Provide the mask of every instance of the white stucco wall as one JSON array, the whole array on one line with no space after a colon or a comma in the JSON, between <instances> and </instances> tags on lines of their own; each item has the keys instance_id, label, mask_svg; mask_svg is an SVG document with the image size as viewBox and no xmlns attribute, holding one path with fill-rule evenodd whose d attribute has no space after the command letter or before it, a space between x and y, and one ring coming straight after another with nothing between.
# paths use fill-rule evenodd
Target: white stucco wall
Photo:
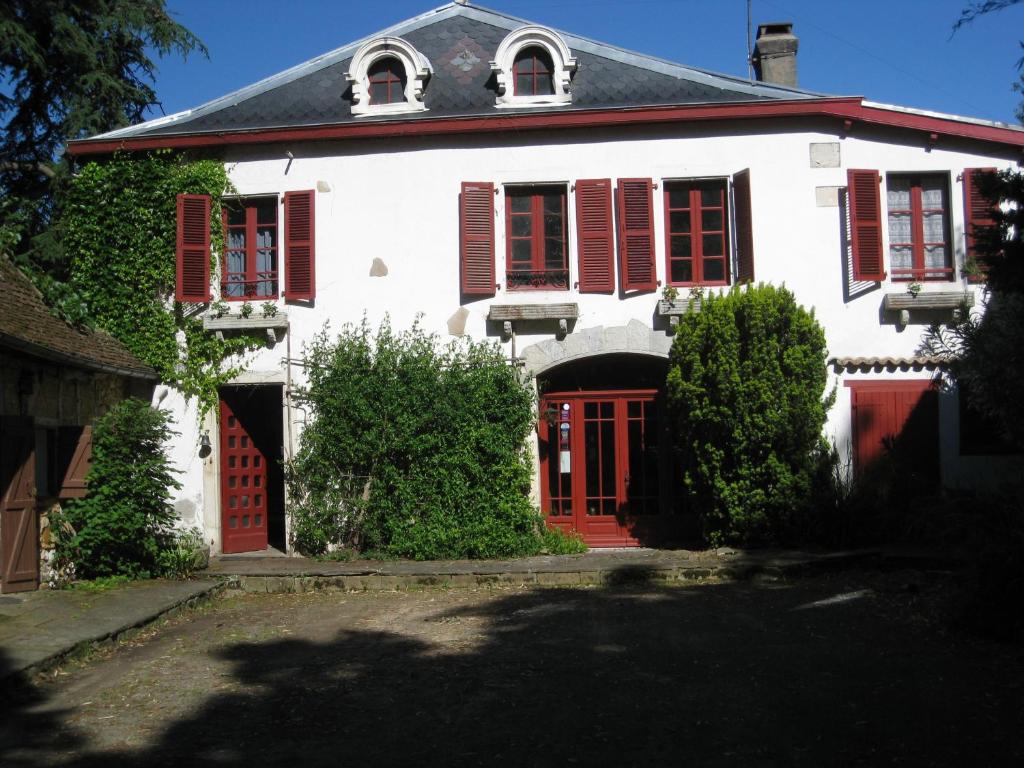
<instances>
[{"instance_id":1,"label":"white stucco wall","mask_svg":"<svg viewBox=\"0 0 1024 768\"><path fill-rule=\"evenodd\" d=\"M963 264L963 190L959 176L965 167L1012 167L1010 149L985 156L985 146L940 139L934 147L921 133L884 133L861 126L847 136L828 132L833 126L794 122L725 127L715 125L544 133L528 131L516 136L443 137L228 148L225 159L231 180L242 196L319 188L316 198L316 302L312 307L277 302L290 320L289 341L292 357L300 357L302 344L329 321L334 328L367 316L374 326L388 313L395 328L407 328L419 313L426 329L446 336L448 319L463 306L469 311L464 331L475 339L488 336L486 317L491 303L578 302L581 314L572 332L628 325L633 320L652 327L658 294L622 295L581 294L577 291L507 291L504 287L505 248L503 184L570 183L582 178L652 177L659 186L654 197L658 276L665 282L664 223L661 195L664 180L697 177L725 177L750 168L756 280L788 286L803 305L812 307L826 330L830 356L913 356L925 327L919 320L902 329L880 309L886 291L905 291L905 284L883 283L848 301L845 296L842 207L818 204L835 188L845 188L847 168L877 168L883 175L881 198L885 206L885 172L931 171L949 173L951 234L957 266ZM459 194L462 181L490 181L496 184L496 277L502 287L494 298L459 304ZM204 461L197 456L199 429L193 412L174 394L162 406L174 409L182 435L173 457L183 472L179 504L183 513L199 507L211 538L219 545L215 422L207 420L215 452ZM844 453L850 442L850 391L841 384L848 376L921 378L933 375L927 371L833 374L839 394L826 431ZM288 345L284 341L253 356L248 375L284 381ZM839 167L813 167L811 144L839 144ZM944 432L942 464L951 477L960 477L955 441ZM574 198L569 194L570 286L577 281ZM518 333L517 350L555 337L553 331L539 334ZM386 277L369 276L375 257L388 266ZM924 291L964 288L960 282L924 285ZM955 412L955 404L941 407L944 418Z\"/></svg>"}]
</instances>

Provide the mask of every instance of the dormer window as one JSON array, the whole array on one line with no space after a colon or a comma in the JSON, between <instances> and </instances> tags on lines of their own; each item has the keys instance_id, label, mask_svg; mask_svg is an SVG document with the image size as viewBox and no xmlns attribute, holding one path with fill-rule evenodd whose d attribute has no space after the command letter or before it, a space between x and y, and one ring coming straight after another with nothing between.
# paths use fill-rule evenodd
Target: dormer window
<instances>
[{"instance_id":1,"label":"dormer window","mask_svg":"<svg viewBox=\"0 0 1024 768\"><path fill-rule=\"evenodd\" d=\"M397 58L391 57L385 57L376 61L368 70L369 96L370 105L405 103L406 79L404 68Z\"/></svg>"},{"instance_id":2,"label":"dormer window","mask_svg":"<svg viewBox=\"0 0 1024 768\"><path fill-rule=\"evenodd\" d=\"M562 38L555 31L539 26L526 26L512 32L500 44L490 68L495 72L498 94L496 105L500 107L522 107L559 105L571 103L570 82L578 64Z\"/></svg>"},{"instance_id":3,"label":"dormer window","mask_svg":"<svg viewBox=\"0 0 1024 768\"><path fill-rule=\"evenodd\" d=\"M355 116L401 113L427 110L424 101L424 89L432 71L430 62L409 43L398 37L381 37L365 43L353 56L346 79L351 83L352 103L351 112Z\"/></svg>"},{"instance_id":4,"label":"dormer window","mask_svg":"<svg viewBox=\"0 0 1024 768\"><path fill-rule=\"evenodd\" d=\"M552 75L552 67L550 57L541 47L529 47L521 50L516 56L514 66L514 91L516 96L549 96L553 94Z\"/></svg>"}]
</instances>

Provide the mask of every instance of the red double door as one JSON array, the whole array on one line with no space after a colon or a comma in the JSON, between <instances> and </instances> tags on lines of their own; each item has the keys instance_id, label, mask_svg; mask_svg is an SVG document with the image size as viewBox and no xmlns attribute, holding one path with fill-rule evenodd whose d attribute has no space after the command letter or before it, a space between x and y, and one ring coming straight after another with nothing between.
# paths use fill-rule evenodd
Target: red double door
<instances>
[{"instance_id":1,"label":"red double door","mask_svg":"<svg viewBox=\"0 0 1024 768\"><path fill-rule=\"evenodd\" d=\"M630 546L643 544L666 533L663 523L668 514L667 441L661 426L659 397L655 390L629 390L604 393L585 392L553 393L542 399L539 439L542 486L542 502L549 525L578 533L591 546Z\"/></svg>"}]
</instances>

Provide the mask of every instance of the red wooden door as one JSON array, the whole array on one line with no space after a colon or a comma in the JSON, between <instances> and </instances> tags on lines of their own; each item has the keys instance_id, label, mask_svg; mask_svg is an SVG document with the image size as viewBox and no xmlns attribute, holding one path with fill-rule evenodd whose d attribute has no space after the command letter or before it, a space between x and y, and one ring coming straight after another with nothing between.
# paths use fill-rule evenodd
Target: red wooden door
<instances>
[{"instance_id":1,"label":"red wooden door","mask_svg":"<svg viewBox=\"0 0 1024 768\"><path fill-rule=\"evenodd\" d=\"M856 472L861 476L884 457L891 457L900 472L908 472L925 481L938 481L938 397L930 379L888 382L851 382L854 457Z\"/></svg>"},{"instance_id":2,"label":"red wooden door","mask_svg":"<svg viewBox=\"0 0 1024 768\"><path fill-rule=\"evenodd\" d=\"M228 402L222 399L220 405L221 504L222 551L226 554L264 550L268 547L267 492L267 460Z\"/></svg>"},{"instance_id":3,"label":"red wooden door","mask_svg":"<svg viewBox=\"0 0 1024 768\"><path fill-rule=\"evenodd\" d=\"M636 527L641 520L659 515L662 505L662 473L655 391L643 390L602 394L594 393L555 394L544 400L542 410L545 416L540 423L542 498L549 525L577 532L592 546L617 546L637 544Z\"/></svg>"},{"instance_id":4,"label":"red wooden door","mask_svg":"<svg viewBox=\"0 0 1024 768\"><path fill-rule=\"evenodd\" d=\"M30 419L4 419L0 427L0 521L0 592L8 593L35 590L39 584L39 550L38 521L35 500L35 432Z\"/></svg>"}]
</instances>

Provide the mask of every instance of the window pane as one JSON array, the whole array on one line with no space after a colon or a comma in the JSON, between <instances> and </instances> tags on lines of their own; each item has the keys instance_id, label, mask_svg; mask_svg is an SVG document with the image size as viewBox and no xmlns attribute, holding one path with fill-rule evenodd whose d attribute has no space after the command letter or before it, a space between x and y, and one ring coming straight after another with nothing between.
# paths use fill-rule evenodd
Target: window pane
<instances>
[{"instance_id":1,"label":"window pane","mask_svg":"<svg viewBox=\"0 0 1024 768\"><path fill-rule=\"evenodd\" d=\"M703 253L704 257L711 256L721 256L724 252L724 244L722 235L717 234L711 235L704 235L702 239Z\"/></svg>"},{"instance_id":2,"label":"window pane","mask_svg":"<svg viewBox=\"0 0 1024 768\"><path fill-rule=\"evenodd\" d=\"M674 258L689 258L691 255L691 237L686 234L681 236L673 236L671 239L671 256Z\"/></svg>"},{"instance_id":3,"label":"window pane","mask_svg":"<svg viewBox=\"0 0 1024 768\"><path fill-rule=\"evenodd\" d=\"M887 204L889 208L909 209L911 204L911 182L909 178L904 178L889 176L887 179Z\"/></svg>"},{"instance_id":4,"label":"window pane","mask_svg":"<svg viewBox=\"0 0 1024 768\"><path fill-rule=\"evenodd\" d=\"M909 213L890 213L888 218L889 222L889 234L890 242L895 243L908 243L912 241L911 216Z\"/></svg>"},{"instance_id":5,"label":"window pane","mask_svg":"<svg viewBox=\"0 0 1024 768\"><path fill-rule=\"evenodd\" d=\"M563 209L564 193L554 191L544 193L543 198L543 209L546 214L554 214L561 218Z\"/></svg>"},{"instance_id":6,"label":"window pane","mask_svg":"<svg viewBox=\"0 0 1024 768\"><path fill-rule=\"evenodd\" d=\"M923 214L923 224L924 238L925 242L938 243L945 241L945 218L944 214L940 212Z\"/></svg>"},{"instance_id":7,"label":"window pane","mask_svg":"<svg viewBox=\"0 0 1024 768\"><path fill-rule=\"evenodd\" d=\"M227 245L228 249L244 249L245 245L245 229L243 228L236 229L230 228L227 234Z\"/></svg>"},{"instance_id":8,"label":"window pane","mask_svg":"<svg viewBox=\"0 0 1024 768\"><path fill-rule=\"evenodd\" d=\"M276 199L269 198L258 201L255 205L256 220L258 224L276 224L277 216L277 203Z\"/></svg>"},{"instance_id":9,"label":"window pane","mask_svg":"<svg viewBox=\"0 0 1024 768\"><path fill-rule=\"evenodd\" d=\"M692 263L690 260L680 261L671 261L671 281L676 283L685 282L692 282Z\"/></svg>"},{"instance_id":10,"label":"window pane","mask_svg":"<svg viewBox=\"0 0 1024 768\"><path fill-rule=\"evenodd\" d=\"M689 233L691 230L691 220L689 211L670 212L670 225L672 233Z\"/></svg>"},{"instance_id":11,"label":"window pane","mask_svg":"<svg viewBox=\"0 0 1024 768\"><path fill-rule=\"evenodd\" d=\"M563 230L563 219L560 212L544 214L544 232L546 237L556 237L561 238Z\"/></svg>"},{"instance_id":12,"label":"window pane","mask_svg":"<svg viewBox=\"0 0 1024 768\"><path fill-rule=\"evenodd\" d=\"M244 207L241 206L237 200L232 203L227 204L227 217L228 225L244 226L246 222L245 220L246 216Z\"/></svg>"},{"instance_id":13,"label":"window pane","mask_svg":"<svg viewBox=\"0 0 1024 768\"><path fill-rule=\"evenodd\" d=\"M890 256L892 265L894 269L908 269L912 267L912 250L910 246L892 246L890 249Z\"/></svg>"},{"instance_id":14,"label":"window pane","mask_svg":"<svg viewBox=\"0 0 1024 768\"><path fill-rule=\"evenodd\" d=\"M384 104L389 103L389 85L385 82L376 82L370 81L370 104Z\"/></svg>"},{"instance_id":15,"label":"window pane","mask_svg":"<svg viewBox=\"0 0 1024 768\"><path fill-rule=\"evenodd\" d=\"M529 240L514 240L512 243L512 259L513 263L520 267L524 266L529 267L532 261L532 242Z\"/></svg>"},{"instance_id":16,"label":"window pane","mask_svg":"<svg viewBox=\"0 0 1024 768\"><path fill-rule=\"evenodd\" d=\"M553 94L553 85L550 75L544 74L546 75L538 75L536 82L536 95L549 95Z\"/></svg>"},{"instance_id":17,"label":"window pane","mask_svg":"<svg viewBox=\"0 0 1024 768\"><path fill-rule=\"evenodd\" d=\"M702 210L702 228L706 231L720 231L723 229L722 224L722 212L720 209Z\"/></svg>"},{"instance_id":18,"label":"window pane","mask_svg":"<svg viewBox=\"0 0 1024 768\"><path fill-rule=\"evenodd\" d=\"M601 491L603 496L616 496L615 446L615 422L610 420L601 422Z\"/></svg>"},{"instance_id":19,"label":"window pane","mask_svg":"<svg viewBox=\"0 0 1024 768\"><path fill-rule=\"evenodd\" d=\"M703 279L709 282L717 281L721 281L725 280L724 259L714 259L712 260L705 260L703 264Z\"/></svg>"},{"instance_id":20,"label":"window pane","mask_svg":"<svg viewBox=\"0 0 1024 768\"><path fill-rule=\"evenodd\" d=\"M549 238L545 240L545 268L550 269L563 269L565 266L563 243L560 238Z\"/></svg>"},{"instance_id":21,"label":"window pane","mask_svg":"<svg viewBox=\"0 0 1024 768\"><path fill-rule=\"evenodd\" d=\"M509 195L508 200L513 213L530 213L531 209L531 196L518 193L517 194Z\"/></svg>"},{"instance_id":22,"label":"window pane","mask_svg":"<svg viewBox=\"0 0 1024 768\"><path fill-rule=\"evenodd\" d=\"M717 185L701 188L701 206L721 206L722 202L722 191L721 187Z\"/></svg>"},{"instance_id":23,"label":"window pane","mask_svg":"<svg viewBox=\"0 0 1024 768\"><path fill-rule=\"evenodd\" d=\"M922 202L923 208L932 208L939 209L944 208L944 197L945 185L942 179L936 178L925 178L921 180Z\"/></svg>"},{"instance_id":24,"label":"window pane","mask_svg":"<svg viewBox=\"0 0 1024 768\"><path fill-rule=\"evenodd\" d=\"M943 267L948 266L946 246L942 245L924 247L925 266L930 267Z\"/></svg>"},{"instance_id":25,"label":"window pane","mask_svg":"<svg viewBox=\"0 0 1024 768\"><path fill-rule=\"evenodd\" d=\"M513 215L511 218L512 229L511 234L515 237L529 237L532 233L531 227L532 217L525 215Z\"/></svg>"},{"instance_id":26,"label":"window pane","mask_svg":"<svg viewBox=\"0 0 1024 768\"><path fill-rule=\"evenodd\" d=\"M690 190L688 186L675 186L669 187L669 204L670 208L689 208L689 196Z\"/></svg>"},{"instance_id":27,"label":"window pane","mask_svg":"<svg viewBox=\"0 0 1024 768\"><path fill-rule=\"evenodd\" d=\"M521 73L517 75L516 80L515 91L517 95L534 95L533 82L533 77L532 73Z\"/></svg>"}]
</instances>

